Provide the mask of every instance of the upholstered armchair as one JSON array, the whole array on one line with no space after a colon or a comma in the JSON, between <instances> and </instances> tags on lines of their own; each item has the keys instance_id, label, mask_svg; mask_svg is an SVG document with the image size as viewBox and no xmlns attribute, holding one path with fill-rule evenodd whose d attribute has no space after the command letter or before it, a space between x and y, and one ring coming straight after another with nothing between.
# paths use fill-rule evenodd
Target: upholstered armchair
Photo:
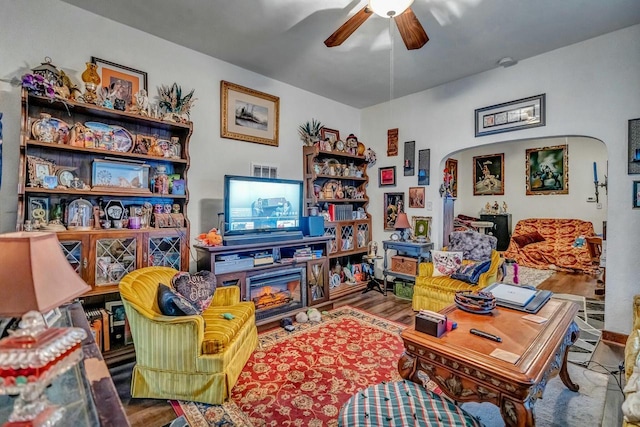
<instances>
[{"instance_id":1,"label":"upholstered armchair","mask_svg":"<svg viewBox=\"0 0 640 427\"><path fill-rule=\"evenodd\" d=\"M452 251L463 252L463 265L475 261L490 260L490 265L487 271L479 275L477 284L470 283L447 276L434 276L434 265L430 262L421 263L419 267L419 274L416 278L412 302L413 310L418 311L424 309L438 311L454 303L455 291L466 290L478 291L497 281L499 269L503 260L496 250L497 240L494 236L487 235L473 231L451 232L450 239L450 245L447 250Z\"/></svg>"},{"instance_id":2,"label":"upholstered armchair","mask_svg":"<svg viewBox=\"0 0 640 427\"><path fill-rule=\"evenodd\" d=\"M129 273L122 280L119 286L136 351L136 364L133 371L131 390L132 397L175 399L216 404L221 404L227 399L245 364L256 347L258 341L255 320L255 308L253 302L240 302L240 291L237 286L217 287L210 306L200 315L168 316L161 314L157 300L157 288L160 283L170 286L172 278L178 271L167 267L147 267Z\"/></svg>"}]
</instances>

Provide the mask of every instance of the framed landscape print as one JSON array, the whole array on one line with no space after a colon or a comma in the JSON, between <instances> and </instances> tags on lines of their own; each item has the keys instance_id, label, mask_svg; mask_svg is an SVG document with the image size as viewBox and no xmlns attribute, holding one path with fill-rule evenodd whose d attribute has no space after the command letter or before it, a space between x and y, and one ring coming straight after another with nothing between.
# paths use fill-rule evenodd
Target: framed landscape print
<instances>
[{"instance_id":1,"label":"framed landscape print","mask_svg":"<svg viewBox=\"0 0 640 427\"><path fill-rule=\"evenodd\" d=\"M640 209L640 181L633 181L633 208L636 209Z\"/></svg>"},{"instance_id":2,"label":"framed landscape print","mask_svg":"<svg viewBox=\"0 0 640 427\"><path fill-rule=\"evenodd\" d=\"M404 212L404 193L384 193L384 216L385 220L384 225L384 231L395 231L395 224L397 217L398 213Z\"/></svg>"},{"instance_id":3,"label":"framed landscape print","mask_svg":"<svg viewBox=\"0 0 640 427\"><path fill-rule=\"evenodd\" d=\"M526 150L526 195L542 195L565 194L569 194L568 175L568 145L560 145L548 147L529 149Z\"/></svg>"},{"instance_id":4,"label":"framed landscape print","mask_svg":"<svg viewBox=\"0 0 640 427\"><path fill-rule=\"evenodd\" d=\"M279 97L271 95L225 81L221 81L221 137L275 146L279 146Z\"/></svg>"},{"instance_id":5,"label":"framed landscape print","mask_svg":"<svg viewBox=\"0 0 640 427\"><path fill-rule=\"evenodd\" d=\"M504 153L473 157L473 183L474 181L473 195L504 195Z\"/></svg>"}]
</instances>

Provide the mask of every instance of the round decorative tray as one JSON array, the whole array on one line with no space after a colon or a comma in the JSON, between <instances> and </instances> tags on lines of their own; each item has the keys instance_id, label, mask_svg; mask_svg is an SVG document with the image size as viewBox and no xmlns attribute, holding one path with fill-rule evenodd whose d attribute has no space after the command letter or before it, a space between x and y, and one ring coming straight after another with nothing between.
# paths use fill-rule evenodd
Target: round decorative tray
<instances>
[{"instance_id":1,"label":"round decorative tray","mask_svg":"<svg viewBox=\"0 0 640 427\"><path fill-rule=\"evenodd\" d=\"M458 309L472 313L479 314L489 314L496 306L496 300L491 292L485 292L481 291L477 292L467 291L457 291L454 298L454 301Z\"/></svg>"}]
</instances>

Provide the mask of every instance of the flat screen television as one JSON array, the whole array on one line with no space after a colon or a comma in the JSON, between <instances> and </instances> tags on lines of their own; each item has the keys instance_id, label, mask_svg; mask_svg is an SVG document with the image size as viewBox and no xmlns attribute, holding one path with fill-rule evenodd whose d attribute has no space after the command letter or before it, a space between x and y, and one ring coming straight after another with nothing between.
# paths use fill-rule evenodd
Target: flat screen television
<instances>
[{"instance_id":1,"label":"flat screen television","mask_svg":"<svg viewBox=\"0 0 640 427\"><path fill-rule=\"evenodd\" d=\"M224 192L225 196L224 207L225 223L224 238L225 244L241 244L273 238L294 239L302 237L301 221L303 205L303 181L292 180L225 175L224 184Z\"/></svg>"}]
</instances>

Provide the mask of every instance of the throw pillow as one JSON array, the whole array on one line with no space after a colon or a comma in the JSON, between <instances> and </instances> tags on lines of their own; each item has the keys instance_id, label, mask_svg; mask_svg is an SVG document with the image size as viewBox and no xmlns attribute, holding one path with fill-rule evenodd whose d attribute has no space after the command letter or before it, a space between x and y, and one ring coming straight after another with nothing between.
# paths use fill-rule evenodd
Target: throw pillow
<instances>
[{"instance_id":1,"label":"throw pillow","mask_svg":"<svg viewBox=\"0 0 640 427\"><path fill-rule=\"evenodd\" d=\"M539 232L535 231L533 232L516 236L512 236L512 238L519 247L523 247L530 244L545 241L544 237L539 233Z\"/></svg>"},{"instance_id":2,"label":"throw pillow","mask_svg":"<svg viewBox=\"0 0 640 427\"><path fill-rule=\"evenodd\" d=\"M491 260L487 260L485 261L470 263L463 265L455 272L451 275L451 279L452 278L466 282L472 284L478 284L479 279L480 275L488 271L491 264Z\"/></svg>"},{"instance_id":3,"label":"throw pillow","mask_svg":"<svg viewBox=\"0 0 640 427\"><path fill-rule=\"evenodd\" d=\"M160 283L158 287L157 300L159 308L162 314L169 316L177 316L194 315L199 314L199 311L186 299L181 295L166 285Z\"/></svg>"},{"instance_id":4,"label":"throw pillow","mask_svg":"<svg viewBox=\"0 0 640 427\"><path fill-rule=\"evenodd\" d=\"M433 277L442 276L449 276L457 270L462 265L463 253L461 252L437 251L432 249L431 254L434 266L433 273Z\"/></svg>"},{"instance_id":5,"label":"throw pillow","mask_svg":"<svg viewBox=\"0 0 640 427\"><path fill-rule=\"evenodd\" d=\"M190 302L195 307L202 313L210 304L214 294L216 286L216 281L215 276L208 271L201 271L194 274L186 272L178 272L172 279L172 284L173 288Z\"/></svg>"},{"instance_id":6,"label":"throw pillow","mask_svg":"<svg viewBox=\"0 0 640 427\"><path fill-rule=\"evenodd\" d=\"M450 242L448 248L449 251L462 251L465 260L470 260L481 261L490 259L492 255L492 251L496 249L497 245L497 239L495 236L487 235L473 231L467 230L469 231L455 231L450 234Z\"/></svg>"}]
</instances>

